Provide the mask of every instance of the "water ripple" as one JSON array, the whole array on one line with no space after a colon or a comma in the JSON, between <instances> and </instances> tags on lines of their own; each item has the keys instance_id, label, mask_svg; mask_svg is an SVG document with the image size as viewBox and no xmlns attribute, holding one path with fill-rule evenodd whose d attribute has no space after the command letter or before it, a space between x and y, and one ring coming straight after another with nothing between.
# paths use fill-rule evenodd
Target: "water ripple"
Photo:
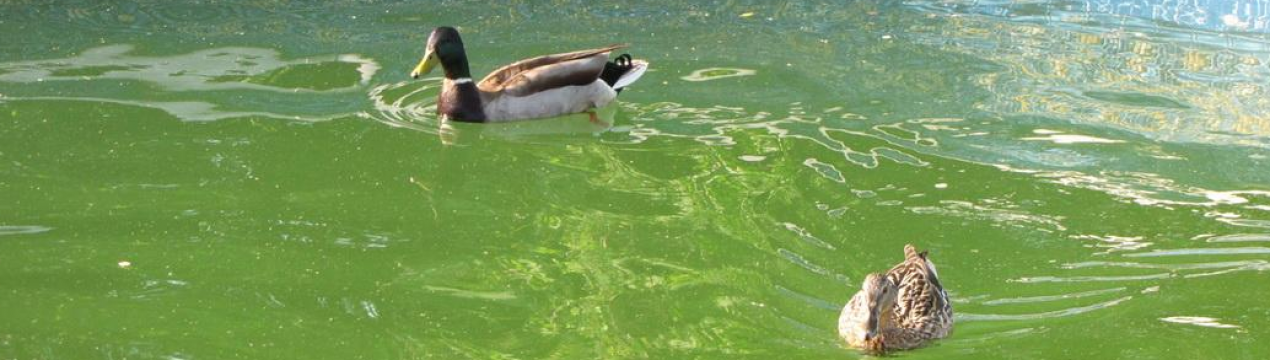
<instances>
[{"instance_id":1,"label":"water ripple","mask_svg":"<svg viewBox=\"0 0 1270 360\"><path fill-rule=\"evenodd\" d=\"M782 258L796 265L814 273L826 276L845 279L843 276L835 274L822 266L813 263L801 255L792 251L780 247L777 252Z\"/></svg>"},{"instance_id":2,"label":"water ripple","mask_svg":"<svg viewBox=\"0 0 1270 360\"><path fill-rule=\"evenodd\" d=\"M1124 254L1125 257L1153 257L1176 256L1205 255L1233 255L1256 254L1270 254L1270 248L1266 247L1241 247L1237 248L1189 248L1156 250L1147 252Z\"/></svg>"},{"instance_id":3,"label":"water ripple","mask_svg":"<svg viewBox=\"0 0 1270 360\"><path fill-rule=\"evenodd\" d=\"M754 75L758 72L750 69L730 68L717 68L708 68L696 70L690 74L680 78L686 81L696 82L723 79L733 77L750 76Z\"/></svg>"},{"instance_id":4,"label":"water ripple","mask_svg":"<svg viewBox=\"0 0 1270 360\"><path fill-rule=\"evenodd\" d=\"M1031 141L1045 141L1052 142L1056 144L1111 144L1122 143L1125 141L1107 139L1084 135L1066 134L1051 134L1046 136L1034 137L1024 137L1020 140Z\"/></svg>"},{"instance_id":5,"label":"water ripple","mask_svg":"<svg viewBox=\"0 0 1270 360\"><path fill-rule=\"evenodd\" d=\"M828 310L840 310L843 305L834 303L809 295L798 292L779 285L775 285L777 292L792 298L797 299L819 309Z\"/></svg>"},{"instance_id":6,"label":"water ripple","mask_svg":"<svg viewBox=\"0 0 1270 360\"><path fill-rule=\"evenodd\" d=\"M838 183L845 183L846 181L843 175L834 165L823 162L815 158L808 158L802 163L806 166L814 170L825 178Z\"/></svg>"},{"instance_id":7,"label":"water ripple","mask_svg":"<svg viewBox=\"0 0 1270 360\"><path fill-rule=\"evenodd\" d=\"M1247 260L1245 261L1211 262L1207 263L1185 263L1179 264L1173 263L1163 264L1127 262L1089 261L1063 264L1061 268L1068 269L1075 269L1097 267L1112 267L1125 268L1156 269L1178 271L1187 270L1210 269L1218 269L1265 266L1270 265L1270 262L1263 260Z\"/></svg>"},{"instance_id":8,"label":"water ripple","mask_svg":"<svg viewBox=\"0 0 1270 360\"><path fill-rule=\"evenodd\" d=\"M632 104L623 108L631 114L633 126L623 130L632 138L630 142L639 143L653 137L691 139L706 145L717 146L735 145L736 141L729 133L735 131L758 130L780 138L806 140L834 152L840 153L846 162L867 169L877 168L884 160L909 166L924 167L930 164L897 143L895 135L881 132L883 135L841 128L842 124L832 125L826 124L823 115L812 116L798 103L791 104L787 115L778 119L769 112L750 112L743 108L719 106L700 108L688 107L677 103L664 102L644 105ZM830 180L837 181L837 177L825 165L830 163L816 158L807 165L826 175ZM848 113L838 115L845 119L861 119L860 115ZM876 145L857 146L856 143L875 143L880 141L896 146ZM836 110L823 112L829 114Z\"/></svg>"},{"instance_id":9,"label":"water ripple","mask_svg":"<svg viewBox=\"0 0 1270 360\"><path fill-rule=\"evenodd\" d=\"M1231 234L1214 236L1203 238L1207 242L1213 243L1228 242L1270 242L1270 234L1262 233L1246 233L1242 234Z\"/></svg>"},{"instance_id":10,"label":"water ripple","mask_svg":"<svg viewBox=\"0 0 1270 360\"><path fill-rule=\"evenodd\" d=\"M987 220L1006 225L1041 229L1048 228L1058 231L1064 231L1068 229L1061 223L1062 217L1032 214L1023 210L994 208L969 202L950 200L940 200L940 206L915 206L907 208L911 212L919 214L933 214L966 218ZM1037 228L1038 224L1045 228Z\"/></svg>"},{"instance_id":11,"label":"water ripple","mask_svg":"<svg viewBox=\"0 0 1270 360\"><path fill-rule=\"evenodd\" d=\"M134 47L125 43L88 49L75 56L64 58L0 63L0 81L25 84L64 81L80 82L101 79L146 81L174 91L240 90L258 90L288 93L346 91L367 83L381 67L375 61L356 54L344 54L284 60L276 49L232 47L206 49L180 55L161 57L130 55ZM333 73L327 73L325 69L312 68L312 74L287 74L283 72L322 64L347 64L356 66L347 73L335 68ZM286 76L329 76L351 80L325 85L318 81L291 82L283 80ZM272 78L252 78L251 75L266 75Z\"/></svg>"},{"instance_id":12,"label":"water ripple","mask_svg":"<svg viewBox=\"0 0 1270 360\"><path fill-rule=\"evenodd\" d=\"M1071 238L1085 240L1096 240L1100 242L1088 246L1108 249L1100 254L1105 254L1118 251L1127 251L1138 250L1149 246L1153 244L1152 242L1142 241L1144 237L1138 236L1095 235L1076 235Z\"/></svg>"},{"instance_id":13,"label":"water ripple","mask_svg":"<svg viewBox=\"0 0 1270 360\"><path fill-rule=\"evenodd\" d=\"M1252 227L1270 229L1270 220L1248 219L1217 218L1217 221L1223 222L1232 225L1246 227Z\"/></svg>"},{"instance_id":14,"label":"water ripple","mask_svg":"<svg viewBox=\"0 0 1270 360\"><path fill-rule=\"evenodd\" d=\"M1093 174L1076 171L1054 171L1025 169L1003 164L992 165L1004 171L1029 174L1058 184L1103 192L1144 206L1192 206L1211 207L1225 205L1239 205L1249 208L1255 208L1250 199L1270 197L1270 191L1256 190L1237 190L1221 191L1180 184L1176 181L1154 173L1123 171L1099 171ZM1270 220L1260 220L1225 218L1218 218L1216 220L1239 226L1270 228Z\"/></svg>"},{"instance_id":15,"label":"water ripple","mask_svg":"<svg viewBox=\"0 0 1270 360\"><path fill-rule=\"evenodd\" d=\"M483 300L499 301L516 300L517 296L511 291L486 291L459 289L455 287L424 285L422 290L427 290L436 293L451 296L455 296L455 298Z\"/></svg>"},{"instance_id":16,"label":"water ripple","mask_svg":"<svg viewBox=\"0 0 1270 360\"><path fill-rule=\"evenodd\" d=\"M46 232L52 230L51 227L28 225L2 225L0 228L0 236L33 234Z\"/></svg>"},{"instance_id":17,"label":"water ripple","mask_svg":"<svg viewBox=\"0 0 1270 360\"><path fill-rule=\"evenodd\" d=\"M785 229L798 235L801 240L818 247L828 250L837 250L834 246L820 239L813 235L807 230L795 224L786 222L780 224L783 225Z\"/></svg>"},{"instance_id":18,"label":"water ripple","mask_svg":"<svg viewBox=\"0 0 1270 360\"><path fill-rule=\"evenodd\" d=\"M1081 276L1061 277L1049 276L1025 277L1009 280L1010 282L1027 283L1054 283L1097 282L1137 281L1167 279L1173 275L1169 273L1157 273L1159 274L1137 275L1111 276Z\"/></svg>"},{"instance_id":19,"label":"water ripple","mask_svg":"<svg viewBox=\"0 0 1270 360\"><path fill-rule=\"evenodd\" d=\"M1239 326L1230 324L1226 324L1218 322L1219 319L1206 317L1186 316L1174 316L1170 317L1160 318L1161 321L1172 323L1196 325L1197 326L1215 328L1239 328Z\"/></svg>"},{"instance_id":20,"label":"water ripple","mask_svg":"<svg viewBox=\"0 0 1270 360\"><path fill-rule=\"evenodd\" d=\"M64 58L0 63L0 82L11 84L0 101L80 101L112 103L161 109L185 121L204 121L247 116L258 116L294 120L317 121L352 115L360 104L333 100L367 84L380 67L374 60L355 54L343 54L292 59L284 59L276 49L233 47L206 49L173 56L154 56L132 55L133 45L117 44L88 49L77 55ZM154 84L165 91L156 91L133 83ZM139 91L120 91L120 87L137 87ZM252 96L243 96L242 91L257 92ZM119 98L120 94L134 94L132 98Z\"/></svg>"},{"instance_id":21,"label":"water ripple","mask_svg":"<svg viewBox=\"0 0 1270 360\"><path fill-rule=\"evenodd\" d=\"M1114 306L1124 302L1133 298L1132 296L1126 296L1108 301L1085 306L1045 312L1024 314L979 314L960 312L956 313L956 321L960 322L965 321L1011 321L1034 320L1063 317L1081 314Z\"/></svg>"},{"instance_id":22,"label":"water ripple","mask_svg":"<svg viewBox=\"0 0 1270 360\"><path fill-rule=\"evenodd\" d=\"M1220 32L1164 26L1138 17L1105 17L1097 12L1072 11L1073 7L1050 4L1020 4L1024 8L1043 8L1046 16L1010 16L1017 8L995 2L967 4L961 1L917 1L907 3L957 26L942 26L909 34L915 42L981 59L1001 66L1000 71L985 72L974 81L991 90L991 99L980 105L983 109L1007 116L1029 115L1125 129L1153 139L1226 145L1237 144L1265 148L1270 125L1261 120L1270 115L1270 101L1262 81L1270 72L1265 63L1266 38L1231 32ZM1252 14L1228 13L1234 18L1253 21L1264 32L1268 23ZM1214 1L1205 6L1195 5L1193 10L1230 5ZM1075 21L1052 21L1056 17L1075 17ZM994 9L991 14L971 9ZM1097 21L1087 21L1092 14L1098 14ZM1102 7L1107 2L1088 2ZM1158 3L1160 10L1171 7ZM1151 18L1161 14L1152 10ZM1060 136L1049 141L1064 141Z\"/></svg>"},{"instance_id":23,"label":"water ripple","mask_svg":"<svg viewBox=\"0 0 1270 360\"><path fill-rule=\"evenodd\" d=\"M1009 298L1005 298L986 301L981 303L985 305L996 305L1026 303L1047 302L1081 298L1119 292L1126 290L1125 286L1107 289L1097 290L1056 295Z\"/></svg>"},{"instance_id":24,"label":"water ripple","mask_svg":"<svg viewBox=\"0 0 1270 360\"><path fill-rule=\"evenodd\" d=\"M432 77L417 81L406 81L384 84L374 87L367 93L376 112L359 114L364 118L369 118L393 127L405 128L433 134L438 133L440 124L436 115L436 108L435 99L441 86L441 77Z\"/></svg>"}]
</instances>

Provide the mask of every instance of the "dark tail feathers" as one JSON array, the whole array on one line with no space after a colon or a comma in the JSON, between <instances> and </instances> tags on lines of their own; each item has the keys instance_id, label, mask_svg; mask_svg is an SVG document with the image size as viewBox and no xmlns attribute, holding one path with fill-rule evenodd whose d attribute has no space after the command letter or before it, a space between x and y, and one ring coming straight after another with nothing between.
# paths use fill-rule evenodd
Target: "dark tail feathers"
<instances>
[{"instance_id":1,"label":"dark tail feathers","mask_svg":"<svg viewBox=\"0 0 1270 360\"><path fill-rule=\"evenodd\" d=\"M605 67L600 76L601 81L602 80L610 86L613 86L621 76L633 68L632 57L628 54L622 54L612 61L605 64ZM615 90L620 93L621 89Z\"/></svg>"}]
</instances>

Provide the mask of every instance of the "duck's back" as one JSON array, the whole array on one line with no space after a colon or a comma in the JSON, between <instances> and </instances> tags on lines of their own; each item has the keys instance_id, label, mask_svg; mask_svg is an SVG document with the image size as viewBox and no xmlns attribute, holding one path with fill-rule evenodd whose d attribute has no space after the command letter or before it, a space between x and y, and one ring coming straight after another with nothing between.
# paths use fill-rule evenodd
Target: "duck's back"
<instances>
[{"instance_id":1,"label":"duck's back","mask_svg":"<svg viewBox=\"0 0 1270 360\"><path fill-rule=\"evenodd\" d=\"M906 260L888 271L887 275L891 281L898 285L898 290L894 316L895 323L898 327L915 330L917 336L927 340L945 337L950 332L952 325L952 311L947 295L940 282L934 264L930 262L925 253L919 253L910 245L905 245Z\"/></svg>"}]
</instances>

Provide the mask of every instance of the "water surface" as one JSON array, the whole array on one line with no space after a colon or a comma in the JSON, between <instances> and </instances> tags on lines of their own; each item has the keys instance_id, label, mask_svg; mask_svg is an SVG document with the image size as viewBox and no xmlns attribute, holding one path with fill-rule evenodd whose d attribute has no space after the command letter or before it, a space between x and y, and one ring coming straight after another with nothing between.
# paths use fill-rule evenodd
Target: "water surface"
<instances>
[{"instance_id":1,"label":"water surface","mask_svg":"<svg viewBox=\"0 0 1270 360\"><path fill-rule=\"evenodd\" d=\"M0 77L0 358L51 359L858 358L835 338L836 313L866 275L900 261L904 242L930 250L959 314L953 336L932 347L903 354L912 358L986 358L1259 359L1270 356L1267 274L1270 264L1270 126L1267 7L1264 1L1031 1L653 2L629 5L566 1L388 3L0 1ZM439 123L433 112L439 79L407 79L432 26L459 26L477 74L531 55L625 42L654 68L601 114L612 125L598 127L582 115L502 127Z\"/></svg>"}]
</instances>

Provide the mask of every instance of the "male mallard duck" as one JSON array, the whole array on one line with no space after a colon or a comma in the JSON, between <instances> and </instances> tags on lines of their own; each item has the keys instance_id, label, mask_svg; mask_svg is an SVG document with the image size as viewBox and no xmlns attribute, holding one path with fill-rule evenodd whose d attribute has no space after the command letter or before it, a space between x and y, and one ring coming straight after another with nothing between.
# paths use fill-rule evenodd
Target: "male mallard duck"
<instances>
[{"instance_id":1,"label":"male mallard duck","mask_svg":"<svg viewBox=\"0 0 1270 360\"><path fill-rule=\"evenodd\" d=\"M438 114L453 120L472 122L492 122L551 117L588 111L606 105L616 97L618 91L636 81L647 69L647 62L622 55L614 62L608 62L610 52L626 45L614 45L601 48L544 56L521 60L496 70L474 85L472 81L464 46L457 30L451 27L439 27L432 32L428 40L424 57L410 75L415 78L428 73L439 63L444 70L445 76L437 104ZM591 111L591 118L595 121L595 114Z\"/></svg>"},{"instance_id":2,"label":"male mallard duck","mask_svg":"<svg viewBox=\"0 0 1270 360\"><path fill-rule=\"evenodd\" d=\"M918 253L912 245L904 245L905 260L885 273L870 273L863 282L862 287L843 308L838 325L839 334L850 346L874 353L880 353L892 350L905 350L924 346L933 340L947 336L951 330L953 322L953 314L947 294L938 280L935 265L927 258L927 252Z\"/></svg>"}]
</instances>

